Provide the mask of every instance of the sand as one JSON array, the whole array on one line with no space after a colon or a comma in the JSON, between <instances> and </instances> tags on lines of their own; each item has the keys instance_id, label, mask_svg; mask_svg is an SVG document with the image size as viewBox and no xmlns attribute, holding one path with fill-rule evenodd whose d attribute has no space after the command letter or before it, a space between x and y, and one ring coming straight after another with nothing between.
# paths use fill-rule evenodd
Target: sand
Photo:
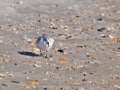
<instances>
[{"instance_id":1,"label":"sand","mask_svg":"<svg viewBox=\"0 0 120 90\"><path fill-rule=\"evenodd\" d=\"M120 90L120 0L1 0L0 7L0 66L0 90ZM34 43L39 36L45 33L49 35L56 40L52 48L48 54L49 58L44 58L38 55L39 53Z\"/></svg>"}]
</instances>

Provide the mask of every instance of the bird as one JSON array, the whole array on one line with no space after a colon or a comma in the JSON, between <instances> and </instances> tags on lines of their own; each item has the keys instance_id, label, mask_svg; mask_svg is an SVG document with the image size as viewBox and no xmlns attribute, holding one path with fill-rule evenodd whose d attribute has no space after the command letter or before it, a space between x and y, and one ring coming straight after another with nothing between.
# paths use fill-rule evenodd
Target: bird
<instances>
[{"instance_id":1,"label":"bird","mask_svg":"<svg viewBox=\"0 0 120 90\"><path fill-rule=\"evenodd\" d=\"M55 40L47 35L48 34L41 34L43 35L39 37L36 41L36 46L40 51L40 57L42 54L43 57L47 58L47 52L51 49ZM45 56L43 55L43 51L46 52L46 55Z\"/></svg>"}]
</instances>

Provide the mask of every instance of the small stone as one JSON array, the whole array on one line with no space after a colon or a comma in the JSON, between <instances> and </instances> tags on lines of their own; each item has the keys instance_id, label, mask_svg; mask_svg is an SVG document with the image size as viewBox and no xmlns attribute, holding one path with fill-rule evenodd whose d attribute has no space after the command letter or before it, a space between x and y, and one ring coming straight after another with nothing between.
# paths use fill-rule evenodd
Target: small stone
<instances>
[{"instance_id":1,"label":"small stone","mask_svg":"<svg viewBox=\"0 0 120 90\"><path fill-rule=\"evenodd\" d=\"M56 67L56 69L61 69L58 67Z\"/></svg>"},{"instance_id":2,"label":"small stone","mask_svg":"<svg viewBox=\"0 0 120 90\"><path fill-rule=\"evenodd\" d=\"M0 29L2 29L2 26L0 26Z\"/></svg>"},{"instance_id":3,"label":"small stone","mask_svg":"<svg viewBox=\"0 0 120 90\"><path fill-rule=\"evenodd\" d=\"M90 55L87 55L87 57L90 57Z\"/></svg>"},{"instance_id":4,"label":"small stone","mask_svg":"<svg viewBox=\"0 0 120 90\"><path fill-rule=\"evenodd\" d=\"M101 28L97 29L97 31L101 32L105 30L107 28Z\"/></svg>"},{"instance_id":5,"label":"small stone","mask_svg":"<svg viewBox=\"0 0 120 90\"><path fill-rule=\"evenodd\" d=\"M68 39L72 37L71 35L70 35L65 38L66 39Z\"/></svg>"},{"instance_id":6,"label":"small stone","mask_svg":"<svg viewBox=\"0 0 120 90\"><path fill-rule=\"evenodd\" d=\"M41 65L35 64L34 63L33 67L41 67Z\"/></svg>"},{"instance_id":7,"label":"small stone","mask_svg":"<svg viewBox=\"0 0 120 90\"><path fill-rule=\"evenodd\" d=\"M87 51L87 57L90 57L90 55Z\"/></svg>"},{"instance_id":8,"label":"small stone","mask_svg":"<svg viewBox=\"0 0 120 90\"><path fill-rule=\"evenodd\" d=\"M108 36L103 34L99 36L103 37L101 38L106 38Z\"/></svg>"},{"instance_id":9,"label":"small stone","mask_svg":"<svg viewBox=\"0 0 120 90\"><path fill-rule=\"evenodd\" d=\"M4 62L8 61L8 57L4 55L0 55L0 62Z\"/></svg>"},{"instance_id":10,"label":"small stone","mask_svg":"<svg viewBox=\"0 0 120 90\"><path fill-rule=\"evenodd\" d=\"M34 81L27 82L27 85L34 86L38 85L40 83L36 80Z\"/></svg>"},{"instance_id":11,"label":"small stone","mask_svg":"<svg viewBox=\"0 0 120 90\"><path fill-rule=\"evenodd\" d=\"M21 83L18 81L10 81L13 83Z\"/></svg>"},{"instance_id":12,"label":"small stone","mask_svg":"<svg viewBox=\"0 0 120 90\"><path fill-rule=\"evenodd\" d=\"M14 77L14 75L13 74L9 74L9 77Z\"/></svg>"},{"instance_id":13,"label":"small stone","mask_svg":"<svg viewBox=\"0 0 120 90\"><path fill-rule=\"evenodd\" d=\"M51 54L50 57L53 57Z\"/></svg>"},{"instance_id":14,"label":"small stone","mask_svg":"<svg viewBox=\"0 0 120 90\"><path fill-rule=\"evenodd\" d=\"M0 74L0 79L3 78L5 78L5 75L1 73Z\"/></svg>"},{"instance_id":15,"label":"small stone","mask_svg":"<svg viewBox=\"0 0 120 90\"><path fill-rule=\"evenodd\" d=\"M89 74L93 75L93 73L91 71Z\"/></svg>"},{"instance_id":16,"label":"small stone","mask_svg":"<svg viewBox=\"0 0 120 90\"><path fill-rule=\"evenodd\" d=\"M33 48L32 52L37 54L38 52L39 54L39 49L37 48Z\"/></svg>"},{"instance_id":17,"label":"small stone","mask_svg":"<svg viewBox=\"0 0 120 90\"><path fill-rule=\"evenodd\" d=\"M87 76L87 73L85 72L84 71L83 76Z\"/></svg>"},{"instance_id":18,"label":"small stone","mask_svg":"<svg viewBox=\"0 0 120 90\"><path fill-rule=\"evenodd\" d=\"M47 88L43 88L43 90L49 90Z\"/></svg>"},{"instance_id":19,"label":"small stone","mask_svg":"<svg viewBox=\"0 0 120 90\"><path fill-rule=\"evenodd\" d=\"M64 53L64 50L63 49L59 49L58 52L63 53Z\"/></svg>"},{"instance_id":20,"label":"small stone","mask_svg":"<svg viewBox=\"0 0 120 90\"><path fill-rule=\"evenodd\" d=\"M4 84L0 84L3 86L7 87L9 85L2 83Z\"/></svg>"},{"instance_id":21,"label":"small stone","mask_svg":"<svg viewBox=\"0 0 120 90\"><path fill-rule=\"evenodd\" d=\"M72 63L74 60L71 60Z\"/></svg>"},{"instance_id":22,"label":"small stone","mask_svg":"<svg viewBox=\"0 0 120 90\"><path fill-rule=\"evenodd\" d=\"M101 18L96 19L99 21L100 21L104 20Z\"/></svg>"},{"instance_id":23,"label":"small stone","mask_svg":"<svg viewBox=\"0 0 120 90\"><path fill-rule=\"evenodd\" d=\"M83 46L81 45L77 45L76 48L83 48Z\"/></svg>"},{"instance_id":24,"label":"small stone","mask_svg":"<svg viewBox=\"0 0 120 90\"><path fill-rule=\"evenodd\" d=\"M64 63L68 62L68 59L67 58L63 58L63 57L58 60L58 61L62 63Z\"/></svg>"},{"instance_id":25,"label":"small stone","mask_svg":"<svg viewBox=\"0 0 120 90\"><path fill-rule=\"evenodd\" d=\"M22 2L24 1L20 0L16 3L22 5L24 3Z\"/></svg>"},{"instance_id":26,"label":"small stone","mask_svg":"<svg viewBox=\"0 0 120 90\"><path fill-rule=\"evenodd\" d=\"M38 21L39 22L41 22L40 18Z\"/></svg>"},{"instance_id":27,"label":"small stone","mask_svg":"<svg viewBox=\"0 0 120 90\"><path fill-rule=\"evenodd\" d=\"M78 18L82 15L79 13L77 13L76 16Z\"/></svg>"},{"instance_id":28,"label":"small stone","mask_svg":"<svg viewBox=\"0 0 120 90\"><path fill-rule=\"evenodd\" d=\"M105 16L105 13L101 13L101 16Z\"/></svg>"},{"instance_id":29,"label":"small stone","mask_svg":"<svg viewBox=\"0 0 120 90\"><path fill-rule=\"evenodd\" d=\"M14 63L14 65L19 65L16 63Z\"/></svg>"},{"instance_id":30,"label":"small stone","mask_svg":"<svg viewBox=\"0 0 120 90\"><path fill-rule=\"evenodd\" d=\"M87 79L82 79L82 81L87 81Z\"/></svg>"},{"instance_id":31,"label":"small stone","mask_svg":"<svg viewBox=\"0 0 120 90\"><path fill-rule=\"evenodd\" d=\"M115 35L111 34L110 34L107 36L111 39L114 39L115 37Z\"/></svg>"},{"instance_id":32,"label":"small stone","mask_svg":"<svg viewBox=\"0 0 120 90\"><path fill-rule=\"evenodd\" d=\"M2 41L4 40L0 40L0 43L4 42Z\"/></svg>"},{"instance_id":33,"label":"small stone","mask_svg":"<svg viewBox=\"0 0 120 90\"><path fill-rule=\"evenodd\" d=\"M49 27L51 29L58 29L58 27L53 23L51 23Z\"/></svg>"},{"instance_id":34,"label":"small stone","mask_svg":"<svg viewBox=\"0 0 120 90\"><path fill-rule=\"evenodd\" d=\"M62 88L60 88L60 90L65 90Z\"/></svg>"},{"instance_id":35,"label":"small stone","mask_svg":"<svg viewBox=\"0 0 120 90\"><path fill-rule=\"evenodd\" d=\"M117 90L120 90L120 86L118 85L114 85L115 88L117 88Z\"/></svg>"},{"instance_id":36,"label":"small stone","mask_svg":"<svg viewBox=\"0 0 120 90\"><path fill-rule=\"evenodd\" d=\"M29 39L27 40L29 45L33 46L35 44L35 40L31 39Z\"/></svg>"}]
</instances>

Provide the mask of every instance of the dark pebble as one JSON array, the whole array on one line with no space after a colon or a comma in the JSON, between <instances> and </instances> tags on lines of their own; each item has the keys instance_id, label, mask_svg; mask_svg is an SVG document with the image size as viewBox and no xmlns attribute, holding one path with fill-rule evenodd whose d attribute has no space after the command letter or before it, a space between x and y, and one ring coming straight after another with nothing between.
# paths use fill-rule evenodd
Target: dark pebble
<instances>
[{"instance_id":1,"label":"dark pebble","mask_svg":"<svg viewBox=\"0 0 120 90\"><path fill-rule=\"evenodd\" d=\"M60 88L60 90L63 90L63 88Z\"/></svg>"},{"instance_id":2,"label":"dark pebble","mask_svg":"<svg viewBox=\"0 0 120 90\"><path fill-rule=\"evenodd\" d=\"M71 60L72 63L74 60Z\"/></svg>"},{"instance_id":3,"label":"dark pebble","mask_svg":"<svg viewBox=\"0 0 120 90\"><path fill-rule=\"evenodd\" d=\"M88 73L92 75L93 75L92 71L91 73Z\"/></svg>"},{"instance_id":4,"label":"dark pebble","mask_svg":"<svg viewBox=\"0 0 120 90\"><path fill-rule=\"evenodd\" d=\"M77 88L75 88L75 90L80 90Z\"/></svg>"},{"instance_id":5,"label":"dark pebble","mask_svg":"<svg viewBox=\"0 0 120 90\"><path fill-rule=\"evenodd\" d=\"M59 49L58 52L63 53L64 53L64 50L63 49Z\"/></svg>"},{"instance_id":6,"label":"dark pebble","mask_svg":"<svg viewBox=\"0 0 120 90\"><path fill-rule=\"evenodd\" d=\"M64 39L68 39L72 37L73 36L68 36Z\"/></svg>"},{"instance_id":7,"label":"dark pebble","mask_svg":"<svg viewBox=\"0 0 120 90\"><path fill-rule=\"evenodd\" d=\"M82 79L82 81L87 81L87 79Z\"/></svg>"},{"instance_id":8,"label":"dark pebble","mask_svg":"<svg viewBox=\"0 0 120 90\"><path fill-rule=\"evenodd\" d=\"M56 67L56 69L61 69L58 67Z\"/></svg>"},{"instance_id":9,"label":"dark pebble","mask_svg":"<svg viewBox=\"0 0 120 90\"><path fill-rule=\"evenodd\" d=\"M51 54L50 57L53 57Z\"/></svg>"},{"instance_id":10,"label":"dark pebble","mask_svg":"<svg viewBox=\"0 0 120 90\"><path fill-rule=\"evenodd\" d=\"M7 87L9 85L5 84L0 84L3 86Z\"/></svg>"},{"instance_id":11,"label":"dark pebble","mask_svg":"<svg viewBox=\"0 0 120 90\"><path fill-rule=\"evenodd\" d=\"M90 55L87 55L87 57L90 57Z\"/></svg>"},{"instance_id":12,"label":"dark pebble","mask_svg":"<svg viewBox=\"0 0 120 90\"><path fill-rule=\"evenodd\" d=\"M86 72L85 74L84 72L83 76L87 76Z\"/></svg>"},{"instance_id":13,"label":"dark pebble","mask_svg":"<svg viewBox=\"0 0 120 90\"><path fill-rule=\"evenodd\" d=\"M18 81L10 81L13 83L21 83Z\"/></svg>"},{"instance_id":14,"label":"dark pebble","mask_svg":"<svg viewBox=\"0 0 120 90\"><path fill-rule=\"evenodd\" d=\"M16 63L14 63L14 65L19 65Z\"/></svg>"},{"instance_id":15,"label":"dark pebble","mask_svg":"<svg viewBox=\"0 0 120 90\"><path fill-rule=\"evenodd\" d=\"M97 29L97 31L101 32L105 30L107 28L101 28Z\"/></svg>"},{"instance_id":16,"label":"dark pebble","mask_svg":"<svg viewBox=\"0 0 120 90\"><path fill-rule=\"evenodd\" d=\"M104 20L101 18L96 19L99 21L100 21Z\"/></svg>"},{"instance_id":17,"label":"dark pebble","mask_svg":"<svg viewBox=\"0 0 120 90\"><path fill-rule=\"evenodd\" d=\"M49 90L47 88L43 88L43 90Z\"/></svg>"}]
</instances>

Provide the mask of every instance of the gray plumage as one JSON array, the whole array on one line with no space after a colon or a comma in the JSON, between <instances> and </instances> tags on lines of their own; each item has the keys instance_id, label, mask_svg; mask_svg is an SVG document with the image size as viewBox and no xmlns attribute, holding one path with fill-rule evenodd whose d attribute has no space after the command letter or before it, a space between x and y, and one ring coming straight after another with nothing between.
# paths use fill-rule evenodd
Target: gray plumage
<instances>
[{"instance_id":1,"label":"gray plumage","mask_svg":"<svg viewBox=\"0 0 120 90\"><path fill-rule=\"evenodd\" d=\"M48 50L49 51L52 46L54 42L54 39L49 37L45 34L42 35L42 36L37 39L36 43L36 47L39 48L41 55L43 55L42 52L42 51L46 51L46 57L47 55Z\"/></svg>"}]
</instances>

